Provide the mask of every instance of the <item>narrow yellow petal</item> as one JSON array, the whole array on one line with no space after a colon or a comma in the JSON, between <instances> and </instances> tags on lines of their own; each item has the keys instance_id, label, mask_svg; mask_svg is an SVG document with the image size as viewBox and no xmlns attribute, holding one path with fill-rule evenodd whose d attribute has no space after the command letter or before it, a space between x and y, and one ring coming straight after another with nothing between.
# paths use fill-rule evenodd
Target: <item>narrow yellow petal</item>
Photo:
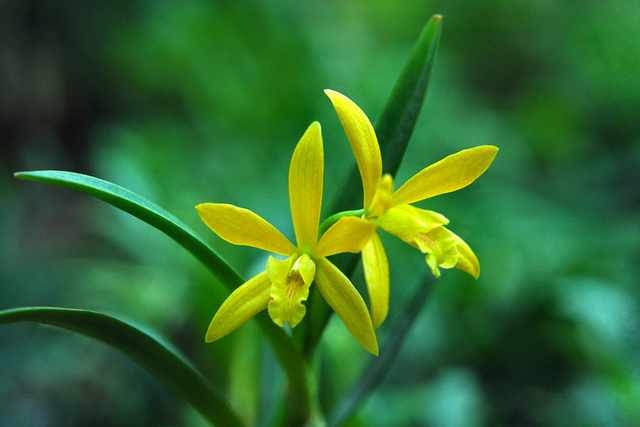
<instances>
[{"instance_id":1,"label":"narrow yellow petal","mask_svg":"<svg viewBox=\"0 0 640 427\"><path fill-rule=\"evenodd\" d=\"M375 355L378 355L378 346L371 318L364 301L349 279L335 266L325 258L316 261L317 267L315 280L318 288L329 305L337 313L356 340L367 350Z\"/></svg>"},{"instance_id":2,"label":"narrow yellow petal","mask_svg":"<svg viewBox=\"0 0 640 427\"><path fill-rule=\"evenodd\" d=\"M315 276L316 265L306 253L296 259L295 256L283 261L279 261L270 256L267 265L267 271L272 284L270 292L271 299L268 304L268 311L270 316L275 323L282 327L287 321L293 329L300 322L306 313L306 308L303 302L307 300L310 286Z\"/></svg>"},{"instance_id":3,"label":"narrow yellow petal","mask_svg":"<svg viewBox=\"0 0 640 427\"><path fill-rule=\"evenodd\" d=\"M314 122L309 127L297 145L291 160L289 175L289 194L292 216L298 247L305 251L317 243L317 235L321 210L323 184L324 162L321 128L319 122Z\"/></svg>"},{"instance_id":4,"label":"narrow yellow petal","mask_svg":"<svg viewBox=\"0 0 640 427\"><path fill-rule=\"evenodd\" d=\"M480 267L479 262L476 256L469 246L458 236L452 232L451 233L456 242L458 253L459 251L459 258L457 264L454 266L468 273L477 279L480 273Z\"/></svg>"},{"instance_id":5,"label":"narrow yellow petal","mask_svg":"<svg viewBox=\"0 0 640 427\"><path fill-rule=\"evenodd\" d=\"M266 308L271 297L269 292L271 285L269 278L266 272L262 272L246 282L235 290L223 303L213 318L206 333L205 341L210 342L214 341L237 329L262 310Z\"/></svg>"},{"instance_id":6,"label":"narrow yellow petal","mask_svg":"<svg viewBox=\"0 0 640 427\"><path fill-rule=\"evenodd\" d=\"M232 244L250 246L283 255L290 255L296 251L295 246L273 226L252 211L227 204L204 203L196 206L197 212L206 225L214 231L218 236Z\"/></svg>"},{"instance_id":7,"label":"narrow yellow petal","mask_svg":"<svg viewBox=\"0 0 640 427\"><path fill-rule=\"evenodd\" d=\"M368 292L371 310L372 319L374 328L378 328L383 322L387 316L389 304L389 268L387 256L378 232L374 232L370 241L362 248L362 256L363 266Z\"/></svg>"},{"instance_id":8,"label":"narrow yellow petal","mask_svg":"<svg viewBox=\"0 0 640 427\"><path fill-rule=\"evenodd\" d=\"M375 229L375 224L371 221L365 219L354 217L343 217L330 227L323 235L312 253L314 258L322 258L339 253L347 252L358 253L368 241Z\"/></svg>"},{"instance_id":9,"label":"narrow yellow petal","mask_svg":"<svg viewBox=\"0 0 640 427\"><path fill-rule=\"evenodd\" d=\"M364 112L352 101L340 93L328 89L324 91L330 99L338 115L354 153L361 176L363 185L364 199L364 207L366 211L371 204L376 187L381 178L382 172L382 163L379 145L373 127Z\"/></svg>"},{"instance_id":10,"label":"narrow yellow petal","mask_svg":"<svg viewBox=\"0 0 640 427\"><path fill-rule=\"evenodd\" d=\"M408 204L428 198L458 190L467 186L479 177L489 167L497 153L498 148L493 146L481 146L465 150L449 156L434 164L424 169L412 177L393 194L392 205Z\"/></svg>"}]
</instances>

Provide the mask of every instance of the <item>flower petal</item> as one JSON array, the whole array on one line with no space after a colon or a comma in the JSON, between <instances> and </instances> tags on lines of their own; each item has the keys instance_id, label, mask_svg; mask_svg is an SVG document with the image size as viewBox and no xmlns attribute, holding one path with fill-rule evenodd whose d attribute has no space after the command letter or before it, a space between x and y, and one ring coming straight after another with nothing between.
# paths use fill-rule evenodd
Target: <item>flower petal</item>
<instances>
[{"instance_id":1,"label":"flower petal","mask_svg":"<svg viewBox=\"0 0 640 427\"><path fill-rule=\"evenodd\" d=\"M340 317L353 336L365 349L378 356L378 346L372 322L366 306L363 299L350 281L339 269L326 259L322 258L317 261L317 267L315 280L318 288L329 305Z\"/></svg>"},{"instance_id":2,"label":"flower petal","mask_svg":"<svg viewBox=\"0 0 640 427\"><path fill-rule=\"evenodd\" d=\"M481 146L465 150L449 156L434 164L424 169L412 177L393 194L393 205L408 204L428 198L458 190L467 186L479 177L489 167L497 153L498 148L493 146Z\"/></svg>"},{"instance_id":3,"label":"flower petal","mask_svg":"<svg viewBox=\"0 0 640 427\"><path fill-rule=\"evenodd\" d=\"M289 175L289 194L293 223L299 249L307 250L317 243L317 235L321 210L323 184L324 162L321 128L319 122L314 122L309 127L297 145L291 160Z\"/></svg>"},{"instance_id":4,"label":"flower petal","mask_svg":"<svg viewBox=\"0 0 640 427\"><path fill-rule=\"evenodd\" d=\"M281 262L270 256L267 263L267 271L271 281L270 300L268 304L268 312L274 323L282 327L288 322L293 329L300 322L306 313L306 308L303 302L307 300L310 286L314 279L316 267L314 263L306 253L299 257L294 256Z\"/></svg>"},{"instance_id":5,"label":"flower petal","mask_svg":"<svg viewBox=\"0 0 640 427\"><path fill-rule=\"evenodd\" d=\"M368 209L372 201L376 185L380 181L382 173L382 163L379 145L373 127L364 112L352 101L340 93L328 89L324 91L330 99L337 113L342 124L355 156L362 179L364 196L364 208Z\"/></svg>"},{"instance_id":6,"label":"flower petal","mask_svg":"<svg viewBox=\"0 0 640 427\"><path fill-rule=\"evenodd\" d=\"M375 224L371 221L364 219L351 216L352 217L342 217L325 232L318 243L313 252L314 259L322 258L339 253L347 252L358 253L368 241L375 229Z\"/></svg>"},{"instance_id":7,"label":"flower petal","mask_svg":"<svg viewBox=\"0 0 640 427\"><path fill-rule=\"evenodd\" d=\"M371 309L371 314L374 328L378 328L383 322L387 316L389 304L389 268L387 256L378 232L374 232L370 241L362 248L362 256L363 266L368 292Z\"/></svg>"},{"instance_id":8,"label":"flower petal","mask_svg":"<svg viewBox=\"0 0 640 427\"><path fill-rule=\"evenodd\" d=\"M392 176L389 174L384 174L377 186L370 206L368 212L366 212L367 217L373 218L383 216L391 206L394 182Z\"/></svg>"},{"instance_id":9,"label":"flower petal","mask_svg":"<svg viewBox=\"0 0 640 427\"><path fill-rule=\"evenodd\" d=\"M386 214L376 220L376 225L382 229L409 243L413 241L417 233L427 232L432 228L448 224L448 219L436 212L425 210L408 205L395 206L388 210Z\"/></svg>"},{"instance_id":10,"label":"flower petal","mask_svg":"<svg viewBox=\"0 0 640 427\"><path fill-rule=\"evenodd\" d=\"M206 333L205 341L210 342L214 341L237 329L262 310L266 308L271 297L269 293L271 283L266 272L262 272L249 280L235 290L224 302L218 310L211 322Z\"/></svg>"},{"instance_id":11,"label":"flower petal","mask_svg":"<svg viewBox=\"0 0 640 427\"><path fill-rule=\"evenodd\" d=\"M423 253L427 254L425 260L436 277L440 276L439 267L448 268L454 267L460 258L457 248L457 242L450 231L443 226L449 222L445 217L438 213L421 209L408 205L401 205L390 208L387 213L378 219L376 223L380 228L394 235L417 248Z\"/></svg>"},{"instance_id":12,"label":"flower petal","mask_svg":"<svg viewBox=\"0 0 640 427\"><path fill-rule=\"evenodd\" d=\"M452 232L451 233L456 242L457 249L459 253L459 258L457 264L454 266L468 273L477 279L480 273L480 269L479 262L476 256L468 245L458 236Z\"/></svg>"},{"instance_id":13,"label":"flower petal","mask_svg":"<svg viewBox=\"0 0 640 427\"><path fill-rule=\"evenodd\" d=\"M443 226L439 226L425 233L418 233L415 237L414 241L410 243L426 254L425 260L431 269L435 277L440 277L439 267L446 268L451 268L455 266L459 259L459 253L457 249L456 241L450 231Z\"/></svg>"},{"instance_id":14,"label":"flower petal","mask_svg":"<svg viewBox=\"0 0 640 427\"><path fill-rule=\"evenodd\" d=\"M290 255L297 250L295 246L273 226L252 211L227 204L204 203L196 206L197 212L206 225L210 228L221 238L233 244L250 246L283 255Z\"/></svg>"}]
</instances>

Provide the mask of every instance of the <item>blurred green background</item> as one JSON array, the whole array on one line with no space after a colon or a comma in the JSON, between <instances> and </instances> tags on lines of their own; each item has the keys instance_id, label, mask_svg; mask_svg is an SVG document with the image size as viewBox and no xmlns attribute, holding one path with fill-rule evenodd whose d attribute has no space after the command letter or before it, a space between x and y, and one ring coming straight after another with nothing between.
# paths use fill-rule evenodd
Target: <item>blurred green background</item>
<instances>
[{"instance_id":1,"label":"blurred green background","mask_svg":"<svg viewBox=\"0 0 640 427\"><path fill-rule=\"evenodd\" d=\"M287 192L287 166L295 144L313 119L322 122L326 156L325 207L336 195L354 161L337 116L322 90L329 87L351 97L375 122L421 28L432 14L443 14L443 33L429 93L397 180L398 184L429 164L462 149L487 143L501 147L493 166L468 189L422 202L419 206L443 213L480 258L482 273L477 282L459 270L444 272L385 380L349 425L358 426L406 426L545 425L628 426L640 423L640 255L640 3L628 0L539 1L503 0L291 2L285 1L123 1L99 2L0 1L0 190L4 207L0 212L0 309L32 305L50 305L98 310L129 320L172 343L217 384L250 422L255 412L272 421L283 384L273 358L251 323L215 344L204 344L205 327L226 295L201 265L174 242L149 226L83 194L43 184L13 180L14 170L61 169L91 174L131 189L175 214L217 248L246 277L264 268L264 252L223 243L201 223L193 207L200 202L226 202L254 210L292 238ZM0 426L203 426L203 420L181 398L116 351L91 339L31 323L0 327ZM335 403L369 358L334 315L318 353L322 405L328 410ZM392 279L390 319L378 331L382 343L428 269L416 249L387 237ZM361 271L353 281L362 287Z\"/></svg>"}]
</instances>

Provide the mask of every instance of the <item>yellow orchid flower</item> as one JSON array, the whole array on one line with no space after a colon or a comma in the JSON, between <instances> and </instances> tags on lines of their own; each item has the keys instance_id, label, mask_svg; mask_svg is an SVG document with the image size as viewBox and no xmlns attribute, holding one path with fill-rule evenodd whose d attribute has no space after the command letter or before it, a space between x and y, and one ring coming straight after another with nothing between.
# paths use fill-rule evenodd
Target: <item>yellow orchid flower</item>
<instances>
[{"instance_id":1,"label":"yellow orchid flower","mask_svg":"<svg viewBox=\"0 0 640 427\"><path fill-rule=\"evenodd\" d=\"M478 278L480 270L479 263L474 253L462 239L445 227L449 222L445 217L435 212L416 208L411 203L458 190L472 183L490 166L498 150L495 146L480 146L458 152L420 171L394 192L394 183L391 175L382 173L382 163L379 145L373 127L365 114L355 103L345 96L332 90L325 90L337 112L355 156L362 179L364 198L364 217L374 221L376 226L396 236L419 249L425 256L426 262L436 277L440 276L439 268L458 268ZM362 250L363 266L369 294L374 327L378 327L384 320L387 314L389 299L389 274L387 257L377 230L370 241Z\"/></svg>"},{"instance_id":2,"label":"yellow orchid flower","mask_svg":"<svg viewBox=\"0 0 640 427\"><path fill-rule=\"evenodd\" d=\"M359 252L369 239L374 227L371 221L353 217L346 217L337 222L318 239L318 232L323 189L324 159L320 123L314 122L309 127L295 148L291 161L289 175L289 194L292 218L297 242L297 247L267 221L251 211L226 204L205 203L196 206L198 213L207 226L223 239L233 244L250 246L289 257L284 260L277 260L270 256L267 262L266 271L258 274L237 288L225 301L214 316L206 334L206 342L212 342L235 330L266 307L271 318L277 325L284 326L286 321L294 328L302 319L307 311L303 302L307 299L310 285L315 282L326 301L341 318L351 333L364 348L374 354L378 355L378 345L370 316L364 301L349 279L325 257L343 252Z\"/></svg>"}]
</instances>

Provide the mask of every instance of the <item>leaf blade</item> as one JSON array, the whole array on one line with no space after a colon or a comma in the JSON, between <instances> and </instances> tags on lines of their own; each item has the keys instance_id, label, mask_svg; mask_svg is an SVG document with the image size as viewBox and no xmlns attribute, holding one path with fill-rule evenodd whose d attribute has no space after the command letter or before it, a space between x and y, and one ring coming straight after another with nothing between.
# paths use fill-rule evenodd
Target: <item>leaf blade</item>
<instances>
[{"instance_id":1,"label":"leaf blade","mask_svg":"<svg viewBox=\"0 0 640 427\"><path fill-rule=\"evenodd\" d=\"M117 349L135 361L144 368L176 390L180 394L211 423L222 426L240 426L244 425L240 418L231 408L227 402L196 369L182 357L146 333L125 322L101 313L85 310L45 307L25 307L0 311L0 325L21 322L37 322L59 327L94 338Z\"/></svg>"},{"instance_id":2,"label":"leaf blade","mask_svg":"<svg viewBox=\"0 0 640 427\"><path fill-rule=\"evenodd\" d=\"M440 38L441 28L441 15L433 15L424 27L387 101L375 128L383 158L383 171L395 175L400 165L410 139L426 95Z\"/></svg>"},{"instance_id":3,"label":"leaf blade","mask_svg":"<svg viewBox=\"0 0 640 427\"><path fill-rule=\"evenodd\" d=\"M53 170L44 170L40 171L18 172L13 175L19 179L30 180L57 185L83 192L102 200L138 218L163 232L173 239L190 252L203 263L230 292L243 283L242 277L207 244L178 219L168 212L132 191L107 181L94 177L73 172Z\"/></svg>"},{"instance_id":4,"label":"leaf blade","mask_svg":"<svg viewBox=\"0 0 640 427\"><path fill-rule=\"evenodd\" d=\"M372 359L365 369L363 369L360 377L347 392L345 392L330 411L327 417L327 426L343 426L364 403L369 395L379 387L395 361L405 338L418 317L421 310L426 301L434 282L433 277L428 276L419 286L403 312L403 314L394 324L393 330L382 348L378 357Z\"/></svg>"},{"instance_id":5,"label":"leaf blade","mask_svg":"<svg viewBox=\"0 0 640 427\"><path fill-rule=\"evenodd\" d=\"M401 163L427 91L438 46L441 30L441 15L433 15L425 25L388 99L376 126L375 130L382 154L383 172L395 175ZM362 197L359 192L360 186L355 184L359 178L358 169L355 165L346 176L341 194L333 201L330 212L339 212L351 209L358 204ZM309 332L308 336L303 337L305 353L309 353L315 348L332 312L320 302L313 319L320 325ZM351 277L360 258L350 254L342 254L336 263L348 277Z\"/></svg>"},{"instance_id":6,"label":"leaf blade","mask_svg":"<svg viewBox=\"0 0 640 427\"><path fill-rule=\"evenodd\" d=\"M52 170L42 171L18 172L14 174L15 178L37 181L61 186L83 192L102 200L144 221L165 233L190 252L206 266L230 293L244 282L243 278L207 244L185 225L171 214L135 193L117 185L101 179L73 172ZM275 325L264 311L254 317L258 323L262 332L270 343L289 380L289 391L290 399L293 403L290 415L293 419L300 419L307 414L311 401L306 363L290 337L280 328Z\"/></svg>"},{"instance_id":7,"label":"leaf blade","mask_svg":"<svg viewBox=\"0 0 640 427\"><path fill-rule=\"evenodd\" d=\"M423 102L426 95L437 50L441 31L441 15L433 15L425 25L404 66L386 102L377 123L374 127L381 151L383 166L383 173L396 174L405 152ZM358 168L354 166L345 177L343 189L333 202L331 212L338 212L353 209L362 197L359 192L361 187L355 184L359 178Z\"/></svg>"}]
</instances>

